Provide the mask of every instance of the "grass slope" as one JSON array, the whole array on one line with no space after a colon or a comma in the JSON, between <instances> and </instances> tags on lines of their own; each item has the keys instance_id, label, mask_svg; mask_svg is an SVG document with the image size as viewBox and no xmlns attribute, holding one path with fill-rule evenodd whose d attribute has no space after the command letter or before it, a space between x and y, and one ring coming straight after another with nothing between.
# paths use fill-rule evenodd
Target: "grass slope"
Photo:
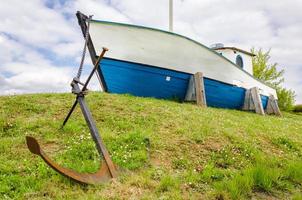
<instances>
[{"instance_id":1,"label":"grass slope","mask_svg":"<svg viewBox=\"0 0 302 200\"><path fill-rule=\"evenodd\" d=\"M252 199L302 199L302 185L302 115L284 113L284 117L267 116L263 117L253 113L213 108L201 108L194 105L149 98L141 98L125 95L117 95L101 93L91 93L87 99L100 132L114 161L122 169L119 178L103 185L89 186L77 184L51 170L40 158L31 154L25 145L25 135L32 135L43 141L42 145L50 156L63 165L84 172L92 172L98 169L99 159L87 127L78 108L63 131L59 128L74 99L72 94L42 94L0 97L0 199Z\"/></svg>"}]
</instances>

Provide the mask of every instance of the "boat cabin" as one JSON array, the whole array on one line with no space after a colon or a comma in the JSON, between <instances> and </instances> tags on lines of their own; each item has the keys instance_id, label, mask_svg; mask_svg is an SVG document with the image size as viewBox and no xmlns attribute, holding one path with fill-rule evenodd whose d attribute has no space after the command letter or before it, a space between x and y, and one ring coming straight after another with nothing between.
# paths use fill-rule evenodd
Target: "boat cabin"
<instances>
[{"instance_id":1,"label":"boat cabin","mask_svg":"<svg viewBox=\"0 0 302 200\"><path fill-rule=\"evenodd\" d=\"M252 57L256 55L252 53L235 47L224 47L224 45L220 43L219 43L211 46L211 48L221 55L225 57L229 60L237 65L244 70L252 75L253 75Z\"/></svg>"}]
</instances>

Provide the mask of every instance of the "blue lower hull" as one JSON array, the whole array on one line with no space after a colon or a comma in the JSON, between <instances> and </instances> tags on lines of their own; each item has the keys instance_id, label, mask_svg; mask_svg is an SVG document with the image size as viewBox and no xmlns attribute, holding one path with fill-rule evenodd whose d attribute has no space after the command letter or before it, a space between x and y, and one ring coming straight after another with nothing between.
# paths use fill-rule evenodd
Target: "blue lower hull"
<instances>
[{"instance_id":1,"label":"blue lower hull","mask_svg":"<svg viewBox=\"0 0 302 200\"><path fill-rule=\"evenodd\" d=\"M100 71L103 75L107 88L108 92L121 94L128 93L136 96L147 97L151 97L165 99L177 99L183 102L185 96L191 74L151 66L129 62L105 58L101 63ZM228 84L215 80L204 78L207 106L236 109L241 109L243 105L245 94L245 89ZM264 96L261 96L264 109L266 106L268 97Z\"/></svg>"}]
</instances>

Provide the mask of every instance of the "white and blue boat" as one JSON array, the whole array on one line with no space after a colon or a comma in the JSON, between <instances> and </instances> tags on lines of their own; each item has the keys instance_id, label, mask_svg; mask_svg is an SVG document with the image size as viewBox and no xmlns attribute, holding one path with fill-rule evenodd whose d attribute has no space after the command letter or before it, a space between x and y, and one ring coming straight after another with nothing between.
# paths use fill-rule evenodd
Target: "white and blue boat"
<instances>
[{"instance_id":1,"label":"white and blue boat","mask_svg":"<svg viewBox=\"0 0 302 200\"><path fill-rule=\"evenodd\" d=\"M265 108L268 100L268 96L272 95L277 98L276 91L272 88L258 80L253 76L251 59L253 54L234 47L228 47L218 44L210 48L200 43L185 36L171 32L152 28L134 25L96 20L91 20L89 29L90 37L89 51L92 58L99 54L104 46L110 49L100 64L98 72L104 90L109 93L128 94L144 97L151 97L165 99L175 99L184 100L191 75L202 71L204 78L206 102L208 106L236 109L241 109L243 105L245 96L245 90L258 86L263 106ZM77 15L84 34L85 31L85 15L78 12Z\"/></svg>"}]
</instances>

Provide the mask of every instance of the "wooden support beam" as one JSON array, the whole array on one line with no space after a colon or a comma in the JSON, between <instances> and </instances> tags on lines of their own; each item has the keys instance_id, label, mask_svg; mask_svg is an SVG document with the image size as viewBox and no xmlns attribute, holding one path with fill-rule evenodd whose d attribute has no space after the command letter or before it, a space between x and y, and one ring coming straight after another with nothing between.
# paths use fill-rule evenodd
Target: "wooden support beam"
<instances>
[{"instance_id":1,"label":"wooden support beam","mask_svg":"<svg viewBox=\"0 0 302 200\"><path fill-rule=\"evenodd\" d=\"M200 72L198 72L194 74L194 81L195 85L196 99L197 105L202 106L206 106L206 101L205 94L204 83L203 74Z\"/></svg>"},{"instance_id":2,"label":"wooden support beam","mask_svg":"<svg viewBox=\"0 0 302 200\"><path fill-rule=\"evenodd\" d=\"M261 98L259 91L260 90L256 87L246 90L245 96L244 105L242 109L245 110L253 110L257 113L261 115L265 115Z\"/></svg>"},{"instance_id":3,"label":"wooden support beam","mask_svg":"<svg viewBox=\"0 0 302 200\"><path fill-rule=\"evenodd\" d=\"M262 101L260 96L259 89L256 87L255 87L251 89L251 93L255 108L256 113L260 114L261 115L265 115L265 113L263 107Z\"/></svg>"},{"instance_id":4,"label":"wooden support beam","mask_svg":"<svg viewBox=\"0 0 302 200\"><path fill-rule=\"evenodd\" d=\"M201 72L198 72L196 73L190 77L190 78L186 95L185 100L186 101L196 101L196 104L200 106L204 106L208 105L206 103L205 91L203 75Z\"/></svg>"},{"instance_id":5,"label":"wooden support beam","mask_svg":"<svg viewBox=\"0 0 302 200\"><path fill-rule=\"evenodd\" d=\"M273 95L270 95L268 101L266 109L266 113L269 114L274 114L278 116L282 116L281 112L278 106L278 102L277 101Z\"/></svg>"},{"instance_id":6,"label":"wooden support beam","mask_svg":"<svg viewBox=\"0 0 302 200\"><path fill-rule=\"evenodd\" d=\"M195 90L194 78L193 75L192 75L189 80L189 81L186 93L185 100L186 101L196 101Z\"/></svg>"},{"instance_id":7,"label":"wooden support beam","mask_svg":"<svg viewBox=\"0 0 302 200\"><path fill-rule=\"evenodd\" d=\"M245 93L244 105L243 106L242 110L246 110L246 111L250 110L251 98L251 93L250 89L247 89Z\"/></svg>"}]
</instances>

